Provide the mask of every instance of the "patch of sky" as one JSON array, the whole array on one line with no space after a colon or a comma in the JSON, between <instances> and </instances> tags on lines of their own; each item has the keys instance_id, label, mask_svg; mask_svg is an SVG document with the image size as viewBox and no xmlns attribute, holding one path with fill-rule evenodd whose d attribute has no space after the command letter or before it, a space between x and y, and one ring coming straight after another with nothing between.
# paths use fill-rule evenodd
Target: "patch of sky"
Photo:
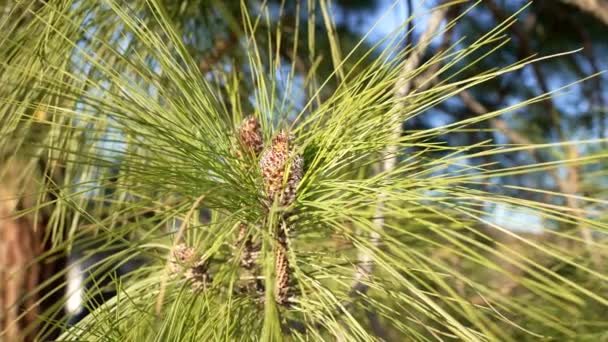
<instances>
[{"instance_id":1,"label":"patch of sky","mask_svg":"<svg viewBox=\"0 0 608 342\"><path fill-rule=\"evenodd\" d=\"M84 19L82 27L85 31L84 38L78 41L71 55L71 60L73 67L73 76L89 81L89 86L86 93L75 103L75 110L77 114L74 119L74 124L83 125L88 128L84 131L84 139L89 148L93 148L100 157L109 162L118 162L127 148L123 132L115 127L116 120L110 113L99 113L99 109L84 98L99 99L104 98L114 85L108 78L107 73L99 69L106 69L111 70L112 66L107 64L95 56L95 47L99 44L105 44L115 47L118 54L125 54L133 38L132 34L124 31L124 27L121 23L112 34L107 42L102 42L102 38L96 36L97 27L92 27L86 24L93 18L94 13L89 13ZM97 180L103 171L97 167L81 174L73 181L77 185L75 190L84 192L88 197L98 196L100 184ZM106 125L100 125L99 118L106 119ZM132 84L136 83L132 80L128 80ZM148 88L151 93L155 91Z\"/></svg>"},{"instance_id":2,"label":"patch of sky","mask_svg":"<svg viewBox=\"0 0 608 342\"><path fill-rule=\"evenodd\" d=\"M488 213L484 219L502 228L515 232L535 234L542 234L547 227L544 221L545 221L538 211L524 207L503 203L495 203L487 202L485 206L485 211Z\"/></svg>"},{"instance_id":3,"label":"patch of sky","mask_svg":"<svg viewBox=\"0 0 608 342\"><path fill-rule=\"evenodd\" d=\"M347 12L336 7L335 16L336 24L348 26L354 32L362 35L367 35L366 40L369 44L374 44L382 39L404 27L408 17L410 16L403 1L387 0L380 0L378 6L371 10L359 11L349 11ZM427 8L423 1L413 5L413 11L414 15L424 12ZM420 25L413 30L419 33L424 30L419 27L424 27L427 16L418 17L416 21Z\"/></svg>"},{"instance_id":4,"label":"patch of sky","mask_svg":"<svg viewBox=\"0 0 608 342\"><path fill-rule=\"evenodd\" d=\"M386 12L396 2L389 0L382 0L377 8L372 12L351 13L346 14L336 11L336 23L348 25L352 29L361 34L366 34L375 23L382 17L382 22L371 31L367 38L368 43L373 44L397 29L402 25L409 14L402 4L391 10L390 14L386 16ZM537 234L543 232L543 218L534 210L507 204L495 204L487 202L485 206L486 218L491 222L513 231L532 233ZM453 118L439 110L431 108L423 118L432 127L439 127L453 122ZM575 99L582 94L578 91L563 95L555 102L557 106L567 108L573 112L580 111L582 104ZM460 160L460 165L453 165L445 169L434 172L434 176L453 172L475 173L474 169L468 167L473 162L468 159ZM527 88L537 88L538 85L534 76L532 67L528 66L522 69L522 73L519 77ZM427 16L420 16L415 19L414 37L419 37L426 26ZM518 105L523 100L537 94L514 94L507 97L507 105ZM494 21L492 15L487 11L477 11L476 20L481 23ZM525 113L525 108L502 116L508 123L512 124L514 120L518 121L517 116ZM414 6L414 16L432 7L434 2L418 2L419 7ZM548 181L542 177L528 177L526 186L538 187L540 182ZM551 90L564 85L564 79L556 76L550 79ZM501 133L494 133L495 142L501 144L509 143L508 139ZM452 98L444 102L448 106L455 105L458 99ZM515 158L524 158L520 162L528 163L532 162L529 156L521 156ZM430 196L441 196L440 192L429 191ZM505 183L503 179L494 179L497 184ZM523 1L518 1L516 11L523 5ZM505 190L496 186L494 191L500 192ZM506 75L506 77L517 77L514 75Z\"/></svg>"}]
</instances>

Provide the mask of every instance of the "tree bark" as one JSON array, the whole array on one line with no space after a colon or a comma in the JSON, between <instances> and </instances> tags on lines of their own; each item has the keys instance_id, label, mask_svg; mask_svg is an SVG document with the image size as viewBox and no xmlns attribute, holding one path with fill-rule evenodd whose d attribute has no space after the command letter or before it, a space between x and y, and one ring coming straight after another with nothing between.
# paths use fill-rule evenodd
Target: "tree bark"
<instances>
[{"instance_id":1,"label":"tree bark","mask_svg":"<svg viewBox=\"0 0 608 342\"><path fill-rule=\"evenodd\" d=\"M39 332L39 318L46 308L54 304L62 294L59 290L45 300L41 300L41 295L47 294L49 290L61 285L56 282L48 285L45 289L39 288L45 281L57 273L63 266L62 257L52 261L41 259L42 255L49 249L44 240L45 227L44 222L44 215L39 215L37 219L34 214L16 215L21 210L35 208L38 191L38 184L33 177L23 176L27 165L24 161L9 160L0 171L0 341L4 342L21 341L33 341Z\"/></svg>"}]
</instances>

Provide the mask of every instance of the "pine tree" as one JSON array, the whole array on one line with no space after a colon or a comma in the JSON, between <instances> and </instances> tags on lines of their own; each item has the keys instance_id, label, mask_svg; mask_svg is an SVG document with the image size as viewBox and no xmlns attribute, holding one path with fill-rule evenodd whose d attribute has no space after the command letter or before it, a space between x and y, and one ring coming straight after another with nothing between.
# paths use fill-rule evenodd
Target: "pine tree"
<instances>
[{"instance_id":1,"label":"pine tree","mask_svg":"<svg viewBox=\"0 0 608 342\"><path fill-rule=\"evenodd\" d=\"M427 340L431 339L496 340L590 337L601 334L597 312L605 312L608 300L602 284L607 278L602 249L606 225L597 215L565 203L575 198L579 208L605 200L567 193L546 193L564 200L562 205L508 195L513 186L496 179L540 172L556 172L599 162L603 154L573 155L554 162L537 162L515 167L498 167L476 161L519 151L590 145L595 142L567 141L546 144L500 145L490 141L460 146L443 144L442 137L447 133L474 134L469 127L556 95L567 87L494 111L482 111L475 116L434 129L402 131L402 123L476 86L554 56L533 57L511 65L498 65L461 80L452 76L476 64L460 65L465 58L502 47L513 16L463 48L449 47L427 60L423 58L433 38L451 29L460 19L447 14L458 2L443 2L425 15L427 26L412 46L406 46L408 22L377 45L358 44L344 52L337 35L330 4L324 0L251 6L246 3L135 1L126 4L113 1L65 0L41 4L39 8L18 7L10 16L29 15L26 26L4 21L1 53L3 82L0 147L4 161L17 157L46 165L45 171L61 169L60 179L47 172L37 186L37 203L10 214L14 217L45 214L44 237L52 247L41 259L78 249L110 252L90 272L91 288L86 295L92 312L74 326L67 326L60 301L44 310L35 323L25 323L24 333L45 341L58 329L62 340L174 341L251 340ZM484 208L493 205L512 206L514 224L533 215L555 230L548 240L513 232ZM271 13L280 12L293 5L295 26L289 30ZM427 88L419 79L439 63L439 81ZM218 32L219 38L201 55L193 44ZM118 275L119 268L134 259L145 261L128 275ZM592 239L559 229L561 225L584 227ZM110 286L116 294L103 304L93 300ZM203 25L183 18L219 18L221 23ZM332 71L320 70L321 44L328 44L321 63ZM518 186L520 192L543 193L542 189ZM29 296L45 297L41 287L29 292ZM2 333L22 323L12 319ZM69 271L69 266L54 275L59 280ZM11 309L28 302L7 303Z\"/></svg>"}]
</instances>

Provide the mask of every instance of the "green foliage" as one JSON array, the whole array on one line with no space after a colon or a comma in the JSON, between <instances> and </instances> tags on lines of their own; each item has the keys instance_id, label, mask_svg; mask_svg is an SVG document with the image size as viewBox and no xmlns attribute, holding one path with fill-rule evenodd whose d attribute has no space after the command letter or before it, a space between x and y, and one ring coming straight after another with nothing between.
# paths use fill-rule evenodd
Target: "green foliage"
<instances>
[{"instance_id":1,"label":"green foliage","mask_svg":"<svg viewBox=\"0 0 608 342\"><path fill-rule=\"evenodd\" d=\"M101 263L118 293L106 303L92 307L92 313L72 328L54 320L45 323L65 328L60 340L162 341L253 340L423 340L453 338L472 340L573 339L576 335L593 340L606 329L607 271L604 263L592 263L594 253L604 257L605 219L583 209L579 213L564 205L504 195L515 186L499 181L503 177L562 170L566 166L595 164L607 155L601 153L509 168L476 161L524 150L551 150L598 141L563 142L539 145L498 145L491 141L451 147L441 141L447 133L475 134L468 127L559 94L565 88L495 111L439 127L395 136L392 121L407 121L465 90L542 60L529 59L510 65L498 65L463 79L461 73L478 64L466 62L471 56L491 54L506 43L504 35L513 17L460 49L456 44L403 75L411 49L402 49L407 23L373 48L362 43L343 53L333 33L329 4L321 0L316 10L325 29L316 33L317 19L298 6L291 48L294 56L307 55L315 62L315 40L328 42L322 58L331 61L332 72L322 78L314 67L305 74L296 73L298 58L284 59L281 24L272 20L270 6L227 8L220 27L239 27L237 43L241 59L224 59L221 67L202 74L193 45L210 31L194 31L183 21L203 5L185 2L179 9L157 0L135 1L127 5L113 1L66 0L46 3L34 11L14 10L32 16L26 25L3 24L0 148L3 160L23 158L41 161L63 175L40 185L40 194L51 192L56 199L41 200L35 211L49 210L48 236L57 252L88 245L89 251L114 250ZM237 155L236 126L251 113L260 120L266 144L283 128L294 134L296 151L304 156L305 172L294 203L288 207L266 206L257 157ZM208 262L211 279L202 290L194 290L185 278L171 276L168 267L174 245L183 241ZM281 307L273 299L278 226L284 219L288 222L291 305ZM244 273L238 261L246 246L237 244L239 223L248 222L250 237L261 246L257 276ZM415 89L401 97L394 95L395 84L411 81L439 62L442 81L425 90ZM542 238L509 230L532 212L547 228ZM605 200L518 186L518 191L579 200L581 209L590 204L606 205ZM146 259L145 264L123 278L112 275L119 266L136 257ZM513 209L512 222L496 222L487 206L506 205ZM582 226L600 237L589 244L578 235ZM361 256L371 257L372 272L361 277ZM377 168L386 157L398 160L396 167L378 172ZM99 273L89 277L97 284L88 296L105 291ZM266 290L252 289L256 276ZM301 44L299 37L305 35L310 45Z\"/></svg>"}]
</instances>

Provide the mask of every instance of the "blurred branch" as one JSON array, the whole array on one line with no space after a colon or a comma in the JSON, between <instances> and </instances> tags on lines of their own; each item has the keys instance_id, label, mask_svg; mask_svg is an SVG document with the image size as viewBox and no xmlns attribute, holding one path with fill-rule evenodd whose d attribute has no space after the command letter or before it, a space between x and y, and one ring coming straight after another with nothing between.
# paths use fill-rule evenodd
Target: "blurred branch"
<instances>
[{"instance_id":1,"label":"blurred branch","mask_svg":"<svg viewBox=\"0 0 608 342\"><path fill-rule=\"evenodd\" d=\"M566 195L572 196L565 196L567 205L576 216L578 228L592 258L593 262L597 265L601 262L600 255L592 250L593 240L592 231L584 225L580 208L575 195L580 192L579 179L580 179L578 166L573 165L567 167L567 176L565 180L560 177L555 170L547 170L547 172L558 186L560 192ZM492 125L514 143L521 145L532 145L533 143L526 137L510 129L505 121L499 118L490 119ZM466 106L478 115L482 115L488 112L487 108L471 96L467 90L463 90L459 95ZM567 160L574 160L579 157L578 151L574 145L567 146ZM526 150L538 163L544 162L540 156L535 149L531 148Z\"/></svg>"},{"instance_id":2,"label":"blurred branch","mask_svg":"<svg viewBox=\"0 0 608 342\"><path fill-rule=\"evenodd\" d=\"M509 26L509 27L513 33L517 38L519 43L518 56L520 59L524 59L534 54L530 46L529 36L528 33L515 23ZM542 102L551 118L559 137L563 139L563 134L561 128L559 114L554 106L551 97L545 101ZM538 63L530 63L535 78L541 90L541 93L549 93L549 88L545 77ZM493 14L497 22L503 22L509 18L500 7L493 0L488 0L484 2ZM531 27L530 23L528 23L527 28Z\"/></svg>"},{"instance_id":3,"label":"blurred branch","mask_svg":"<svg viewBox=\"0 0 608 342\"><path fill-rule=\"evenodd\" d=\"M575 197L577 193L580 193L580 170L578 166L574 165L568 167L566 181L561 183L560 187L563 192L573 196L567 196L566 199L567 206L572 209L576 216L577 226L583 239L588 247L592 262L596 265L600 265L601 261L601 255L592 250L593 238L591 230L585 226L584 219L581 212L578 199ZM579 153L577 147L573 145L567 150L567 158L570 160L574 160L579 157Z\"/></svg>"},{"instance_id":4,"label":"blurred branch","mask_svg":"<svg viewBox=\"0 0 608 342\"><path fill-rule=\"evenodd\" d=\"M371 328L375 336L376 337L381 341L387 341L389 340L386 331L382 325L382 324L377 314L369 310L367 312L367 317L369 321L370 325Z\"/></svg>"},{"instance_id":5,"label":"blurred branch","mask_svg":"<svg viewBox=\"0 0 608 342\"><path fill-rule=\"evenodd\" d=\"M519 58L522 59L534 54L530 47L528 34L520 27L516 24L512 24L510 28L518 39L520 48L519 51ZM560 140L565 142L566 138L561 128L561 121L559 112L555 106L551 97L548 100L543 102L552 119L554 128ZM563 180L555 171L550 172L560 190L563 194L575 195L580 190L577 184L570 183L570 179ZM549 93L549 88L545 76L537 63L532 63L531 65L534 75L542 93ZM597 254L592 251L593 239L591 231L579 223L579 230L595 262L599 261ZM503 122L497 121L493 121L493 125L500 124L497 128L503 132L513 141L518 143L529 144L525 138L515 133L508 130L507 125ZM487 0L485 3L498 21L503 21L508 18L495 2L491 0ZM567 199L567 206L580 218L580 213L577 203ZM575 145L569 145L565 147L567 156L574 156L578 157L578 152ZM578 169L573 165L567 167L568 173L574 175L567 178L578 179ZM585 3L598 2L591 0L582 0L577 2ZM606 14L608 17L608 3L606 6ZM475 111L479 109L474 106L471 109ZM471 104L472 96L469 99L469 107ZM601 6L594 9L601 10ZM531 153L537 160L539 158Z\"/></svg>"},{"instance_id":6,"label":"blurred branch","mask_svg":"<svg viewBox=\"0 0 608 342\"><path fill-rule=\"evenodd\" d=\"M565 3L571 4L577 7L581 10L586 12L589 14L594 16L601 21L606 25L608 25L608 0L564 0Z\"/></svg>"},{"instance_id":7,"label":"blurred branch","mask_svg":"<svg viewBox=\"0 0 608 342\"><path fill-rule=\"evenodd\" d=\"M533 145L532 141L526 137L510 129L504 120L499 118L494 118L490 120L492 126L497 129L507 137L511 141L516 144L523 145ZM489 112L487 108L475 99L467 90L462 90L459 94L464 104L473 112L478 115L483 115ZM526 150L537 162L541 162L541 157L537 153L535 149L531 148Z\"/></svg>"},{"instance_id":8,"label":"blurred branch","mask_svg":"<svg viewBox=\"0 0 608 342\"><path fill-rule=\"evenodd\" d=\"M441 62L436 62L431 65L421 74L415 77L412 81L414 84L415 91L420 92L427 90L436 84L438 80L437 73L443 65ZM434 55L439 56L441 55L450 48L451 40L455 25L447 27L442 36L441 42ZM460 5L450 6L445 15L447 20L449 21L457 17L461 6Z\"/></svg>"},{"instance_id":9,"label":"blurred branch","mask_svg":"<svg viewBox=\"0 0 608 342\"><path fill-rule=\"evenodd\" d=\"M403 48L407 49L411 46L413 33L413 20L409 20L406 17L405 20L408 20L406 29L406 38L405 47ZM412 1L410 0L406 0L405 3L406 3L407 15L410 19L411 18L413 14L413 10Z\"/></svg>"},{"instance_id":10,"label":"blurred branch","mask_svg":"<svg viewBox=\"0 0 608 342\"><path fill-rule=\"evenodd\" d=\"M605 137L605 119L606 107L603 95L602 79L599 75L601 71L599 60L594 52L593 39L585 25L580 25L578 20L568 8L564 6L552 6L555 10L551 12L559 21L576 31L582 43L583 47L582 53L588 63L592 73L598 75L591 80L585 91L585 96L590 100L590 112L598 108L599 134L600 139ZM584 71L575 55L569 56L572 63L573 70L577 73L577 77L582 79L588 76L588 73Z\"/></svg>"},{"instance_id":11,"label":"blurred branch","mask_svg":"<svg viewBox=\"0 0 608 342\"><path fill-rule=\"evenodd\" d=\"M227 39L218 39L211 50L210 54L199 62L199 68L202 73L205 73L211 70L212 67L238 42L238 37L235 33L231 33Z\"/></svg>"},{"instance_id":12,"label":"blurred branch","mask_svg":"<svg viewBox=\"0 0 608 342\"><path fill-rule=\"evenodd\" d=\"M395 103L393 108L394 114L387 123L393 130L392 138L397 141L401 135L401 115L406 105L404 99L410 92L413 84L412 75L416 70L427 47L437 32L446 15L447 8L444 6L435 10L429 19L427 28L421 36L419 42L413 49L408 59L405 61L394 89L394 94ZM369 287L363 282L370 276L373 269L373 257L371 251L366 251L360 250L358 257L358 266L351 292L351 296L357 293L365 293ZM378 195L378 202L373 222L376 228L370 235L371 244L375 246L379 246L381 241L381 233L385 223L384 212L384 203L386 196L382 193ZM389 145L382 154L381 160L383 160L381 172L387 172L394 169L397 163L398 145Z\"/></svg>"}]
</instances>

